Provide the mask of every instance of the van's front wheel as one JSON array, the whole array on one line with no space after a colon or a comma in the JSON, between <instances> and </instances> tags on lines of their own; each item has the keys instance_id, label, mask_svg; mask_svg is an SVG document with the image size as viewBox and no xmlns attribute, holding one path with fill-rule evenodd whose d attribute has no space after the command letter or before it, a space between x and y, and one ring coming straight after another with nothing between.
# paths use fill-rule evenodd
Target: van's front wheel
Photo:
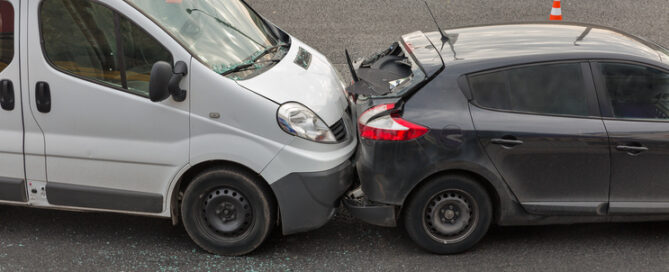
<instances>
[{"instance_id":1,"label":"van's front wheel","mask_svg":"<svg viewBox=\"0 0 669 272\"><path fill-rule=\"evenodd\" d=\"M233 168L216 168L204 172L195 178L188 187L184 195L181 207L183 218L184 227L194 242L204 249L215 254L238 256L248 253L256 249L268 236L275 221L276 213L275 205L270 193L258 178Z\"/></svg>"}]
</instances>

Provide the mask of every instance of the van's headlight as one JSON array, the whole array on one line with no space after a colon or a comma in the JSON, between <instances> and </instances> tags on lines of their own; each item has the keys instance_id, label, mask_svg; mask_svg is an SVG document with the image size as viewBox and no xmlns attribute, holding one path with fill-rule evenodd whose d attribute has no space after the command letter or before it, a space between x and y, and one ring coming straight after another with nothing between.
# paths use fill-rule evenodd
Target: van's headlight
<instances>
[{"instance_id":1,"label":"van's headlight","mask_svg":"<svg viewBox=\"0 0 669 272\"><path fill-rule=\"evenodd\" d=\"M312 111L306 107L298 103L290 102L285 104L281 105L277 113L277 119L280 126L287 133L312 141L324 143L337 143L336 138L328 126Z\"/></svg>"}]
</instances>

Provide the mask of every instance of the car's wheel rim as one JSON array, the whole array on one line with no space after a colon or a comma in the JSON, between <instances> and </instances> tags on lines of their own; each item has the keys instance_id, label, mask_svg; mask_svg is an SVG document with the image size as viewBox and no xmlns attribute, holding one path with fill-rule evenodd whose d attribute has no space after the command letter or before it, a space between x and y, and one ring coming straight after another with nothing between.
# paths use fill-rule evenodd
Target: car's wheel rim
<instances>
[{"instance_id":1,"label":"car's wheel rim","mask_svg":"<svg viewBox=\"0 0 669 272\"><path fill-rule=\"evenodd\" d=\"M461 190L445 190L432 196L424 209L423 226L433 240L446 244L459 242L467 238L473 231L478 221L478 207L476 201L467 193Z\"/></svg>"},{"instance_id":2,"label":"car's wheel rim","mask_svg":"<svg viewBox=\"0 0 669 272\"><path fill-rule=\"evenodd\" d=\"M253 221L253 210L247 198L238 191L231 188L222 187L213 190L206 194L203 201L202 216L209 228L218 234L227 237L237 237L246 233L252 225Z\"/></svg>"}]
</instances>

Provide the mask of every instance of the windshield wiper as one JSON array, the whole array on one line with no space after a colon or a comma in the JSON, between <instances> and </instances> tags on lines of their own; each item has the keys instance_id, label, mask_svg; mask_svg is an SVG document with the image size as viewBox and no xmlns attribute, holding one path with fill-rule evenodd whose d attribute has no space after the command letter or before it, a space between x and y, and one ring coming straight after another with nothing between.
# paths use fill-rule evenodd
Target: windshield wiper
<instances>
[{"instance_id":1,"label":"windshield wiper","mask_svg":"<svg viewBox=\"0 0 669 272\"><path fill-rule=\"evenodd\" d=\"M274 51L275 51L280 48L288 47L290 45L289 44L281 42L277 43L279 44L269 47L268 47L261 51L257 51L259 52L253 55L256 56L250 60L253 62L255 62L256 61L265 55Z\"/></svg>"},{"instance_id":2,"label":"windshield wiper","mask_svg":"<svg viewBox=\"0 0 669 272\"><path fill-rule=\"evenodd\" d=\"M221 75L226 76L230 74L231 74L243 71L253 70L258 68L260 67L256 67L257 64L262 63L275 63L281 61L279 60L266 60L264 61L248 63L243 63L233 67L225 72L221 73Z\"/></svg>"},{"instance_id":3,"label":"windshield wiper","mask_svg":"<svg viewBox=\"0 0 669 272\"><path fill-rule=\"evenodd\" d=\"M280 48L289 46L289 44L283 43L278 44L267 48L254 54L252 58L248 61L232 66L226 70L220 73L222 75L226 75L255 68L255 65L259 63L275 63L281 61L277 59L272 59L264 61L258 62L260 58Z\"/></svg>"},{"instance_id":4,"label":"windshield wiper","mask_svg":"<svg viewBox=\"0 0 669 272\"><path fill-rule=\"evenodd\" d=\"M191 9L186 9L187 14L192 14L192 12L197 11L202 13L212 18L218 22L231 29L239 33L251 41L255 43L264 48L267 48L267 46L260 43L251 37L250 36L229 23L219 18L199 9L195 8Z\"/></svg>"},{"instance_id":5,"label":"windshield wiper","mask_svg":"<svg viewBox=\"0 0 669 272\"><path fill-rule=\"evenodd\" d=\"M225 76L230 74L259 68L260 67L256 67L257 64L264 63L276 63L280 61L281 60L275 60L271 59L273 60L269 60L258 62L248 63L244 63L234 66L231 68L221 73L221 75Z\"/></svg>"}]
</instances>

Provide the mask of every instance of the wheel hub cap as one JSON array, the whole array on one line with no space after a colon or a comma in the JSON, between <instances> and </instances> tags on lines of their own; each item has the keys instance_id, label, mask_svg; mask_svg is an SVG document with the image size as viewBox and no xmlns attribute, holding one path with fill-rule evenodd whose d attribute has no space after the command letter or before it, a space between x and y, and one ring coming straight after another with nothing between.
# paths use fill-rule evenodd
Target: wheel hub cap
<instances>
[{"instance_id":1,"label":"wheel hub cap","mask_svg":"<svg viewBox=\"0 0 669 272\"><path fill-rule=\"evenodd\" d=\"M252 210L250 204L244 196L236 190L229 188L219 188L212 191L205 196L202 210L203 216L209 228L225 236L238 236L248 230L251 224L252 216Z\"/></svg>"},{"instance_id":2,"label":"wheel hub cap","mask_svg":"<svg viewBox=\"0 0 669 272\"><path fill-rule=\"evenodd\" d=\"M432 197L425 208L424 219L424 225L433 238L444 243L450 243L459 241L465 238L473 228L472 227L475 223L477 218L475 212L475 204L472 199L467 193L457 190L448 190L437 194Z\"/></svg>"}]
</instances>

